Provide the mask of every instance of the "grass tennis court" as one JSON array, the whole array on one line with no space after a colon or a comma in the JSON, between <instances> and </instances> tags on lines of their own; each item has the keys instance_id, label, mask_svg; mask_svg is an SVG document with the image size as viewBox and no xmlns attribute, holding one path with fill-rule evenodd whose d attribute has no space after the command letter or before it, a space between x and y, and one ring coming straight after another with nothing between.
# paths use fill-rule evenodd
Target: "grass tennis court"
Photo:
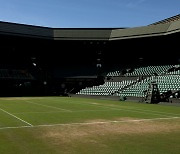
<instances>
[{"instance_id":1,"label":"grass tennis court","mask_svg":"<svg viewBox=\"0 0 180 154\"><path fill-rule=\"evenodd\" d=\"M10 97L8 98L0 98L0 153L4 154L9 153L26 153L30 154L43 153L62 153L75 154L84 153L89 154L94 153L101 154L141 154L139 153L154 154L179 154L180 150L180 107L174 106L165 106L157 104L144 104L132 102L104 100L70 97Z\"/></svg>"}]
</instances>

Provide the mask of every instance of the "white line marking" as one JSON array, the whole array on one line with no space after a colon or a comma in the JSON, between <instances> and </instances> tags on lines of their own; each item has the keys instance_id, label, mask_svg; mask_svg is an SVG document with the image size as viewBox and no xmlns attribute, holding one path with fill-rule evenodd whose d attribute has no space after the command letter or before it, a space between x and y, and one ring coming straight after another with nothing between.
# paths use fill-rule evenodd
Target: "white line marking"
<instances>
[{"instance_id":1,"label":"white line marking","mask_svg":"<svg viewBox=\"0 0 180 154\"><path fill-rule=\"evenodd\" d=\"M102 121L96 122L82 123L71 123L67 124L69 123L65 124L60 124L46 125L37 125L32 127L44 127L59 126L64 126L68 125L66 126L81 125L86 125L101 124L115 123L119 123L132 122L138 122L149 121L158 120L162 120L175 119L180 118L180 117L172 117L168 118L160 118L146 119L140 119L128 120L114 121Z\"/></svg>"},{"instance_id":2,"label":"white line marking","mask_svg":"<svg viewBox=\"0 0 180 154\"><path fill-rule=\"evenodd\" d=\"M115 105L114 104L112 105L108 105L99 103L89 102L85 103L70 101L67 103L71 103L78 104L96 106L103 107L107 109L116 110L120 110L124 111L123 110L125 111L134 112L146 114L157 115L168 117L176 116L180 116L180 114L175 114L171 113L161 112L150 110L146 110L145 108L145 110L137 108L138 107L129 107L131 108L124 106L120 105L122 106Z\"/></svg>"},{"instance_id":3,"label":"white line marking","mask_svg":"<svg viewBox=\"0 0 180 154\"><path fill-rule=\"evenodd\" d=\"M101 124L115 123L119 123L134 122L143 122L147 121L162 120L166 120L175 119L179 119L180 117L171 117L169 118L160 118L144 119L139 119L129 120L113 121L101 121L97 122L81 123L75 123L59 124L55 124L39 125L25 126L9 127L4 127L0 128L0 130L8 129L12 129L25 128L33 128L42 127L46 127L61 126L69 126L82 125L86 125Z\"/></svg>"},{"instance_id":4,"label":"white line marking","mask_svg":"<svg viewBox=\"0 0 180 154\"><path fill-rule=\"evenodd\" d=\"M154 110L141 109L136 107L132 107L128 108L130 107L127 108L127 106L120 106L126 109L129 109L143 111L152 112L162 114L169 114L175 116L180 116L180 114L177 114L165 112L153 111Z\"/></svg>"},{"instance_id":5,"label":"white line marking","mask_svg":"<svg viewBox=\"0 0 180 154\"><path fill-rule=\"evenodd\" d=\"M29 125L29 126L33 126L33 125L22 119L6 111L1 108L0 109L0 110L15 118Z\"/></svg>"},{"instance_id":6,"label":"white line marking","mask_svg":"<svg viewBox=\"0 0 180 154\"><path fill-rule=\"evenodd\" d=\"M131 108L124 106L110 105L101 104L97 103L91 103L89 104L103 106L108 107L112 109L120 110L124 110L122 109L132 112L137 112L142 113L155 115L159 115L169 117L176 116L180 116L180 114L175 114L171 113L161 112L156 111L139 109L136 107L129 107ZM115 108L116 107L118 108ZM153 113L150 113L151 112Z\"/></svg>"},{"instance_id":7,"label":"white line marking","mask_svg":"<svg viewBox=\"0 0 180 154\"><path fill-rule=\"evenodd\" d=\"M169 113L156 111L144 109L142 109L135 107L129 107L121 105L122 106L114 105L115 104L109 105L99 103L89 102L85 103L75 102L71 101L70 103L87 104L85 105L99 105L100 106L111 107L112 110L112 107L116 107L120 108L118 107L123 108L127 110L136 110L146 112L146 111L149 112L159 113L160 115L164 114L168 114L172 116L180 116L180 114ZM165 115L163 116L167 116L169 115Z\"/></svg>"},{"instance_id":8,"label":"white line marking","mask_svg":"<svg viewBox=\"0 0 180 154\"><path fill-rule=\"evenodd\" d=\"M28 103L37 105L50 108L61 110L71 112L71 110L64 109L57 107L46 105L37 103L30 101L25 101Z\"/></svg>"},{"instance_id":9,"label":"white line marking","mask_svg":"<svg viewBox=\"0 0 180 154\"><path fill-rule=\"evenodd\" d=\"M69 101L68 103L80 104L85 105L92 105L101 107L105 107L107 110L107 108L113 110L122 110L132 112L142 113L145 114L158 115L168 117L176 116L180 116L180 114L175 114L171 113L161 112L156 111L148 110L145 109L145 110L137 108L138 107L131 107L129 108L128 106L128 108L125 106L109 105L92 102L84 103L79 102ZM70 111L73 112L75 111Z\"/></svg>"},{"instance_id":10,"label":"white line marking","mask_svg":"<svg viewBox=\"0 0 180 154\"><path fill-rule=\"evenodd\" d=\"M0 130L10 129L14 129L25 128L30 128L35 126L15 126L13 127L4 127L0 128Z\"/></svg>"},{"instance_id":11,"label":"white line marking","mask_svg":"<svg viewBox=\"0 0 180 154\"><path fill-rule=\"evenodd\" d=\"M13 112L13 114L20 114L18 115L25 114L43 114L46 113L44 114L48 113L46 114L51 113L63 113L68 111L53 111L45 112L41 111L43 112L19 112L21 113L17 112ZM107 110L76 110L72 111L71 109L72 114L74 112L102 112L100 111L105 112L110 110L105 109ZM69 114L69 111L68 112Z\"/></svg>"},{"instance_id":12,"label":"white line marking","mask_svg":"<svg viewBox=\"0 0 180 154\"><path fill-rule=\"evenodd\" d=\"M172 117L172 116L160 114L161 113L157 114L159 113L152 113L144 111L144 113L142 109L142 111L140 110L141 111L137 111L130 109L120 108L118 108L122 106L110 105L108 105L96 103L92 103L88 102L88 105L92 105L99 106L113 110L119 110L133 112L147 114L156 115L160 116L158 115L168 117ZM79 103L79 102L77 103L82 104L84 103Z\"/></svg>"}]
</instances>

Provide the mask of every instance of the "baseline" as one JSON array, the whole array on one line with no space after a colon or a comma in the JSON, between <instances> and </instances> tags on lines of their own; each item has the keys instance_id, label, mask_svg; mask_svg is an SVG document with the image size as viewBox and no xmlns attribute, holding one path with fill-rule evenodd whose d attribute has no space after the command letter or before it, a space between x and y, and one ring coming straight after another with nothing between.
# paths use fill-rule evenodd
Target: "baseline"
<instances>
[{"instance_id":1,"label":"baseline","mask_svg":"<svg viewBox=\"0 0 180 154\"><path fill-rule=\"evenodd\" d=\"M103 121L95 122L75 123L58 124L53 124L39 125L25 126L9 127L1 127L0 130L11 129L27 128L31 128L46 127L61 126L71 126L82 125L86 125L101 124L116 123L137 122L153 121L156 120L168 120L175 119L179 119L180 117L170 117L168 118L159 118L143 119L135 119L127 120L111 121Z\"/></svg>"}]
</instances>

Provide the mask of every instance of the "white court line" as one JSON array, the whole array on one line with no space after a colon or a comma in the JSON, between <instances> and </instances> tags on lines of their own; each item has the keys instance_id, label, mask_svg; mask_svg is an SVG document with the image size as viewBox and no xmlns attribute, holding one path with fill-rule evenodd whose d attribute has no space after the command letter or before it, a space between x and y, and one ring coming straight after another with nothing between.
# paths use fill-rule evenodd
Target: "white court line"
<instances>
[{"instance_id":1,"label":"white court line","mask_svg":"<svg viewBox=\"0 0 180 154\"><path fill-rule=\"evenodd\" d=\"M103 107L114 110L122 110L132 112L147 114L164 116L166 117L179 116L179 114L176 114L161 112L149 110L144 110L136 108L137 107L133 108L131 107L130 109L124 106L108 105L97 103L90 103L92 102L85 103L75 102L75 103L71 101L69 103L83 104L83 105L87 104L85 105L91 105ZM48 107L55 108L70 112L74 112L70 110L69 110L56 107L45 105L40 104L32 102L33 101L25 101L33 104L35 104ZM123 108L118 108L121 107Z\"/></svg>"},{"instance_id":2,"label":"white court line","mask_svg":"<svg viewBox=\"0 0 180 154\"><path fill-rule=\"evenodd\" d=\"M147 114L155 115L169 117L173 117L168 115L163 115L163 114L156 112L158 113L152 113L141 110L140 111L136 111L132 109L118 108L122 106L117 106L107 105L96 103L92 103L88 102L87 104L92 105L99 106L114 110L119 110L133 112ZM79 103L79 102L77 103L82 104L84 103Z\"/></svg>"},{"instance_id":3,"label":"white court line","mask_svg":"<svg viewBox=\"0 0 180 154\"><path fill-rule=\"evenodd\" d=\"M137 107L131 108L133 107L129 108L128 108L125 106L109 105L102 104L98 103L91 102L85 103L77 102L69 101L68 103L78 104L95 106L104 107L107 109L116 110L120 110L124 111L123 110L125 111L134 112L146 114L157 115L168 117L176 116L180 116L180 114L175 114L163 112L161 112L149 110L138 109ZM168 115L165 115L166 114Z\"/></svg>"},{"instance_id":4,"label":"white court line","mask_svg":"<svg viewBox=\"0 0 180 154\"><path fill-rule=\"evenodd\" d=\"M68 111L53 111L45 112L41 111L43 112L19 112L21 113L17 112L13 112L13 114L20 114L18 115L25 114L43 114L46 113L44 114L48 113L46 114L51 113L63 113ZM105 109L107 110L76 110L72 111L71 109L72 114L74 112L102 112L100 111L105 112L110 110ZM69 111L68 112L69 114Z\"/></svg>"},{"instance_id":5,"label":"white court line","mask_svg":"<svg viewBox=\"0 0 180 154\"><path fill-rule=\"evenodd\" d=\"M81 104L92 105L96 105L108 107L119 107L123 108L127 110L136 110L146 112L147 111L148 112L152 112L157 113L161 115L164 114L168 114L172 116L180 116L180 114L169 113L156 111L144 109L140 109L136 107L132 107L122 106L123 105L120 106L116 105L112 104L114 105L109 105L98 103L94 103L90 102L86 103L75 102L71 101L70 103L74 103L75 104L76 103ZM165 115L163 116L167 116L169 115Z\"/></svg>"},{"instance_id":6,"label":"white court line","mask_svg":"<svg viewBox=\"0 0 180 154\"><path fill-rule=\"evenodd\" d=\"M11 129L26 128L31 128L46 127L61 126L70 126L83 125L87 125L102 124L116 123L120 123L133 122L143 122L147 121L162 120L168 120L175 119L179 119L180 117L172 117L168 118L160 118L144 119L135 119L129 120L113 121L101 121L97 122L81 123L75 123L59 124L39 125L25 126L9 127L1 127L0 130Z\"/></svg>"},{"instance_id":7,"label":"white court line","mask_svg":"<svg viewBox=\"0 0 180 154\"><path fill-rule=\"evenodd\" d=\"M1 108L0 109L0 110L15 118L29 125L29 126L33 126L33 125L22 119L6 111Z\"/></svg>"},{"instance_id":8,"label":"white court line","mask_svg":"<svg viewBox=\"0 0 180 154\"><path fill-rule=\"evenodd\" d=\"M34 127L44 127L59 126L66 126L81 125L86 125L101 124L115 123L119 123L132 122L141 122L148 121L159 120L163 120L176 119L180 118L180 117L171 117L169 118L159 118L145 119L137 119L127 120L113 121L102 121L96 122L82 123L74 123L60 124L45 125L41 125L31 126Z\"/></svg>"},{"instance_id":9,"label":"white court line","mask_svg":"<svg viewBox=\"0 0 180 154\"><path fill-rule=\"evenodd\" d=\"M112 105L107 105L96 103L91 103L92 105L95 104L93 105L98 105L110 107L112 108L113 107L121 107L121 109L123 109L134 112L142 111L144 112L138 112L140 113L144 113L149 114L147 113L155 115L160 115L169 117L176 116L180 116L180 114L169 113L156 111L144 109L140 109L136 107L130 107L130 108L126 106L122 106ZM148 113L151 112L153 113ZM137 111L134 111L135 110Z\"/></svg>"},{"instance_id":10,"label":"white court line","mask_svg":"<svg viewBox=\"0 0 180 154\"><path fill-rule=\"evenodd\" d=\"M1 127L0 130L11 129L26 128L30 128L35 126L15 126L13 127Z\"/></svg>"},{"instance_id":11,"label":"white court line","mask_svg":"<svg viewBox=\"0 0 180 154\"><path fill-rule=\"evenodd\" d=\"M133 110L147 112L151 112L156 114L156 113L160 115L168 116L180 116L180 114L176 114L172 113L162 112L150 110L144 109L140 109L136 107L129 107L131 108L124 106L120 106L123 108L129 110ZM114 105L114 107L115 107L115 106ZM165 114L166 114L167 115L165 115Z\"/></svg>"},{"instance_id":12,"label":"white court line","mask_svg":"<svg viewBox=\"0 0 180 154\"><path fill-rule=\"evenodd\" d=\"M120 107L125 109L126 110L134 110L146 112L147 110L147 112L151 112L156 113L160 115L164 114L164 115L165 116L169 116L167 115L165 115L166 114L168 114L172 116L180 116L180 114L169 113L156 111L144 109L140 109L136 107L130 107L130 108L126 106L122 106L112 105L105 105L103 103L102 106L113 107ZM97 103L90 103L96 105L102 105L98 103Z\"/></svg>"},{"instance_id":13,"label":"white court line","mask_svg":"<svg viewBox=\"0 0 180 154\"><path fill-rule=\"evenodd\" d=\"M131 107L130 109L124 106L108 105L101 104L97 103L89 103L91 102L85 104L87 105L103 107L107 109L116 110L120 110L124 111L135 112L139 113L148 114L169 117L176 116L180 116L179 114L175 114L167 113L165 113L169 115L164 115L165 112L161 112L149 110L142 110L137 108L133 108ZM38 105L48 107L59 109L64 111L58 111L61 112L78 112L93 111L109 111L107 110L86 110L74 111L60 108L51 106L45 105L40 104L29 101L25 101L29 103ZM55 112L29 112L31 113L53 113ZM23 114L30 113L28 112L24 112L26 113L15 113L18 114ZM75 102L78 104L83 104L85 103ZM74 102L69 102L72 103Z\"/></svg>"},{"instance_id":14,"label":"white court line","mask_svg":"<svg viewBox=\"0 0 180 154\"><path fill-rule=\"evenodd\" d=\"M57 107L46 105L37 103L30 101L25 101L28 103L37 105L50 108L56 109L60 110L58 109L65 111L71 112L71 110L69 110Z\"/></svg>"},{"instance_id":15,"label":"white court line","mask_svg":"<svg viewBox=\"0 0 180 154\"><path fill-rule=\"evenodd\" d=\"M157 111L150 110L137 108L138 107L130 107L130 108L126 106L120 106L126 109L129 109L143 111L152 112L162 114L169 114L173 116L180 116L180 114L169 113L165 112Z\"/></svg>"}]
</instances>

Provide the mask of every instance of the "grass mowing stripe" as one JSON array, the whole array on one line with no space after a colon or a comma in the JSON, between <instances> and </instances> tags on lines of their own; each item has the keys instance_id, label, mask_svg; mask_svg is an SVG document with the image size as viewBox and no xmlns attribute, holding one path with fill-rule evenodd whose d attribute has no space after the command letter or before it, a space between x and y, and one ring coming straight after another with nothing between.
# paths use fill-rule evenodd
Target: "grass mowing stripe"
<instances>
[{"instance_id":1,"label":"grass mowing stripe","mask_svg":"<svg viewBox=\"0 0 180 154\"><path fill-rule=\"evenodd\" d=\"M8 112L0 108L0 110L15 118L29 125L29 126L33 126L33 125L26 121Z\"/></svg>"},{"instance_id":2,"label":"grass mowing stripe","mask_svg":"<svg viewBox=\"0 0 180 154\"><path fill-rule=\"evenodd\" d=\"M171 117L167 118L159 118L143 119L135 119L127 120L111 121L106 121L92 122L78 123L74 123L58 124L51 124L47 125L49 124L39 125L25 126L9 127L1 127L0 130L9 129L27 128L31 128L44 127L62 126L69 126L82 125L86 125L101 124L115 123L119 123L134 122L143 122L147 121L162 120L168 120L175 119L179 119L180 117Z\"/></svg>"},{"instance_id":3,"label":"grass mowing stripe","mask_svg":"<svg viewBox=\"0 0 180 154\"><path fill-rule=\"evenodd\" d=\"M41 104L30 101L25 101L28 103L38 105L45 107L56 109L59 109L65 111L71 112L71 110L64 109L57 107L46 105Z\"/></svg>"}]
</instances>

